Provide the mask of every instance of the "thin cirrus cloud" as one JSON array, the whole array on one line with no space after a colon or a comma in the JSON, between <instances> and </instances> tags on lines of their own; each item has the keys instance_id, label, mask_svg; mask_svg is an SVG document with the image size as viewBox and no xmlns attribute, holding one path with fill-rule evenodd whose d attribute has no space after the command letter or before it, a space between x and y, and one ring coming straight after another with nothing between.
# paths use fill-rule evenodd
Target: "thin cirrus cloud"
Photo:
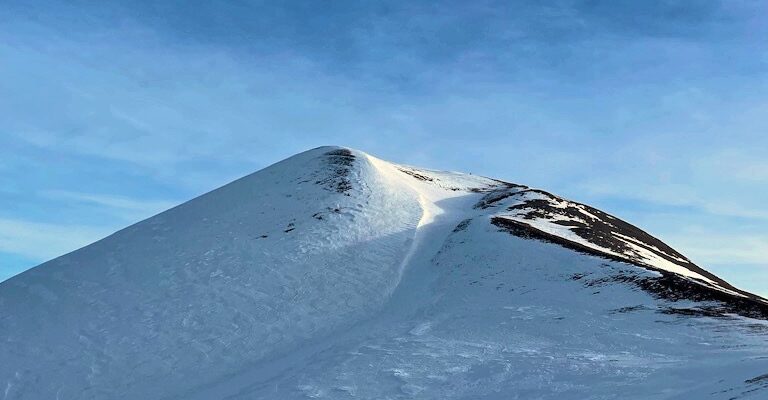
<instances>
[{"instance_id":1,"label":"thin cirrus cloud","mask_svg":"<svg viewBox=\"0 0 768 400\"><path fill-rule=\"evenodd\" d=\"M76 249L101 238L112 232L110 230L89 226L52 224L15 219L0 218L0 252L15 254L34 260L49 259Z\"/></svg>"},{"instance_id":2,"label":"thin cirrus cloud","mask_svg":"<svg viewBox=\"0 0 768 400\"><path fill-rule=\"evenodd\" d=\"M166 210L180 203L178 202L159 200L139 200L121 196L75 192L60 190L51 190L41 193L42 196L60 203L71 202L79 202L101 207L105 209L111 214L115 216L131 222L147 218L158 213Z\"/></svg>"},{"instance_id":3,"label":"thin cirrus cloud","mask_svg":"<svg viewBox=\"0 0 768 400\"><path fill-rule=\"evenodd\" d=\"M525 2L447 2L439 7L419 2L394 2L385 6L370 2L297 3L112 2L86 3L52 1L36 4L11 1L0 12L0 74L9 78L0 80L0 147L14 151L0 163L0 219L32 222L24 232L34 232L39 223L104 234L307 148L330 144L348 145L397 162L477 173L541 187L599 207L642 226L702 263L726 260L706 251L707 236L731 245L728 258L755 264L767 253L759 243L768 233L765 228L768 168L764 162L768 76L761 46L768 37L764 4L740 2ZM28 234L7 243L5 251L44 261L46 235ZM701 241L687 240L684 226L694 226ZM77 244L50 246L64 252ZM748 252L740 244L755 243ZM83 245L91 236L79 235Z\"/></svg>"},{"instance_id":4,"label":"thin cirrus cloud","mask_svg":"<svg viewBox=\"0 0 768 400\"><path fill-rule=\"evenodd\" d=\"M663 183L652 184L629 182L625 185L620 185L602 182L585 182L582 187L581 194L596 197L610 197L628 200L636 200L664 207L683 209L687 208L688 212L692 212L720 217L729 217L752 220L756 222L768 220L768 209L757 204L752 205L751 202L739 201L728 193L725 185L722 190L716 188L707 193L705 191L699 192L697 187L688 185Z\"/></svg>"},{"instance_id":5,"label":"thin cirrus cloud","mask_svg":"<svg viewBox=\"0 0 768 400\"><path fill-rule=\"evenodd\" d=\"M151 200L138 200L120 196L95 194L56 190L49 190L32 198L36 206L45 208L57 206L59 210L77 210L76 205L81 205L83 211L87 216L82 216L79 222L42 222L26 219L0 218L0 282L35 264L78 249L106 236L122 228L126 225L146 218L175 206L178 202ZM101 212L109 218L97 218ZM78 212L67 211L74 214Z\"/></svg>"},{"instance_id":6,"label":"thin cirrus cloud","mask_svg":"<svg viewBox=\"0 0 768 400\"><path fill-rule=\"evenodd\" d=\"M675 242L690 249L701 257L707 259L711 264L725 265L729 264L738 265L751 264L760 265L768 273L768 262L765 258L765 254L768 254L768 235L748 234L713 234L705 230L697 229L687 229L681 236L670 238Z\"/></svg>"}]
</instances>

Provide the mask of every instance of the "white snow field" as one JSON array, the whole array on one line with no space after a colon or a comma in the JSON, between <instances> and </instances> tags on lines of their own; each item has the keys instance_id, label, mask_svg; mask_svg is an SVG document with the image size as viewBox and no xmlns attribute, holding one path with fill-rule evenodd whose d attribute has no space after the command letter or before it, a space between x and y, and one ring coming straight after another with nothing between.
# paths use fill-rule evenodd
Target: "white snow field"
<instances>
[{"instance_id":1,"label":"white snow field","mask_svg":"<svg viewBox=\"0 0 768 400\"><path fill-rule=\"evenodd\" d=\"M643 231L598 210L541 191L478 176L406 167L380 160L362 152L339 147L324 147L304 152L114 234L91 245L41 265L0 284L0 399L707 399L768 399L768 302L734 288Z\"/></svg>"}]
</instances>

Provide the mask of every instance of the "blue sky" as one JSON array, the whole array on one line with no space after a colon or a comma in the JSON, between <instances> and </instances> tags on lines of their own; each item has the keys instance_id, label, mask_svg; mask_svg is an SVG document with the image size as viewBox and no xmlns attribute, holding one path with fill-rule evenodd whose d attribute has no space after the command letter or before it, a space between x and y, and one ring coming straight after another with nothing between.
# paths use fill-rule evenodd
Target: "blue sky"
<instances>
[{"instance_id":1,"label":"blue sky","mask_svg":"<svg viewBox=\"0 0 768 400\"><path fill-rule=\"evenodd\" d=\"M266 2L252 1L204 2L10 1L0 7L0 279L82 246L123 227L305 149L328 144L347 145L393 161L491 176L539 187L611 212L657 235L701 265L745 288L768 296L768 38L768 3L755 1L523 1L369 2L349 1Z\"/></svg>"}]
</instances>

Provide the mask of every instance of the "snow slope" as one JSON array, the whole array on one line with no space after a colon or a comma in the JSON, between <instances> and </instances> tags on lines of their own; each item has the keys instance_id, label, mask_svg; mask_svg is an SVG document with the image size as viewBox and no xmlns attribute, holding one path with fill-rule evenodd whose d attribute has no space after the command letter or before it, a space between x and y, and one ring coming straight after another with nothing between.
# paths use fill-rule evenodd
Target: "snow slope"
<instances>
[{"instance_id":1,"label":"snow slope","mask_svg":"<svg viewBox=\"0 0 768 400\"><path fill-rule=\"evenodd\" d=\"M0 283L0 399L515 399L610 399L765 398L768 394L768 305L761 298L736 289L641 230L600 211L538 190L477 176L415 168L389 163L358 151L325 146L299 154L119 232L107 238Z\"/></svg>"}]
</instances>

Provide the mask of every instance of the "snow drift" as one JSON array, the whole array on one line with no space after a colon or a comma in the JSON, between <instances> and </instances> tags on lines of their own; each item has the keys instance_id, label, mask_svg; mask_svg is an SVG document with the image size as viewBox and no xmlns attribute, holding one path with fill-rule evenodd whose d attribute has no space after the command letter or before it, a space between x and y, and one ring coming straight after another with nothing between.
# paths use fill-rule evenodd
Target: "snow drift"
<instances>
[{"instance_id":1,"label":"snow drift","mask_svg":"<svg viewBox=\"0 0 768 400\"><path fill-rule=\"evenodd\" d=\"M324 147L302 153L0 283L0 396L4 399L514 399L624 398L628 399L763 398L768 395L768 301L739 290L640 229L596 209L535 189L483 177L397 165L348 148Z\"/></svg>"}]
</instances>

